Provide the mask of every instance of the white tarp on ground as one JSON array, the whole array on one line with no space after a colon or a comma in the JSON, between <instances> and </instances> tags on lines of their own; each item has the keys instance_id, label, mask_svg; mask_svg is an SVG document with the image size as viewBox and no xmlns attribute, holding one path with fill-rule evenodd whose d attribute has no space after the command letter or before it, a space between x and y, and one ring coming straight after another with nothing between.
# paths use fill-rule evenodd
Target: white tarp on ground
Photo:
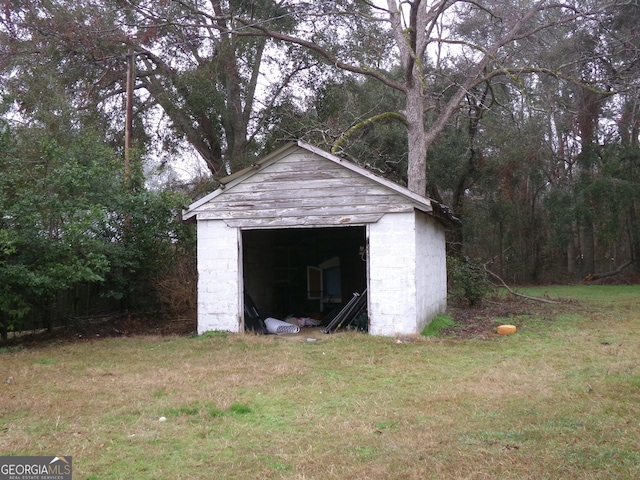
<instances>
[{"instance_id":1,"label":"white tarp on ground","mask_svg":"<svg viewBox=\"0 0 640 480\"><path fill-rule=\"evenodd\" d=\"M323 321L313 319L308 317L301 317L289 316L284 320L288 323L302 327L316 327L321 325Z\"/></svg>"},{"instance_id":2,"label":"white tarp on ground","mask_svg":"<svg viewBox=\"0 0 640 480\"><path fill-rule=\"evenodd\" d=\"M263 320L269 333L278 335L285 334L293 334L297 333L301 330L298 326L270 317Z\"/></svg>"}]
</instances>

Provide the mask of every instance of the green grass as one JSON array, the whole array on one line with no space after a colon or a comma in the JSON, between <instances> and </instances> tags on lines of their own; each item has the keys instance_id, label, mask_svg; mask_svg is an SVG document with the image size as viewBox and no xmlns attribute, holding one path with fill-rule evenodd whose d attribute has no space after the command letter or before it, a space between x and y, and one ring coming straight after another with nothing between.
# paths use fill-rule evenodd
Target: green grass
<instances>
[{"instance_id":1,"label":"green grass","mask_svg":"<svg viewBox=\"0 0 640 480\"><path fill-rule=\"evenodd\" d=\"M550 286L519 288L514 289L518 292L541 297L547 297L551 299L570 299L589 302L603 306L614 304L618 302L629 302L637 305L638 296L640 295L640 287L637 285L585 285L565 286Z\"/></svg>"},{"instance_id":2,"label":"green grass","mask_svg":"<svg viewBox=\"0 0 640 480\"><path fill-rule=\"evenodd\" d=\"M421 334L427 337L435 337L440 335L442 329L452 326L455 322L453 318L448 315L441 314L435 317L424 329Z\"/></svg>"},{"instance_id":3,"label":"green grass","mask_svg":"<svg viewBox=\"0 0 640 480\"><path fill-rule=\"evenodd\" d=\"M337 333L316 342L295 342L274 336L212 335L207 338L126 338L57 345L35 349L5 350L0 356L0 453L4 455L73 455L75 477L81 479L347 479L640 479L640 287L576 287L527 289L525 293L572 300L560 305L541 305L507 317L519 330L515 335L460 338L445 337L377 338L354 332Z\"/></svg>"}]
</instances>

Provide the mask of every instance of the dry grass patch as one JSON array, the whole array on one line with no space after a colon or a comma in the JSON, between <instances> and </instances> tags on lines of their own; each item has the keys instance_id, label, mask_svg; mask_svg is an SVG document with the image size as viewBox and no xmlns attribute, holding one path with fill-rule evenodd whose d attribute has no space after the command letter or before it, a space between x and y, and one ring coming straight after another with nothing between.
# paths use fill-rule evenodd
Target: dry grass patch
<instances>
[{"instance_id":1,"label":"dry grass patch","mask_svg":"<svg viewBox=\"0 0 640 480\"><path fill-rule=\"evenodd\" d=\"M520 325L519 334L507 337L486 334L479 338L408 338L401 341L350 333L326 336L315 342L292 342L271 336L232 335L207 338L139 337L55 345L36 349L8 350L0 355L0 451L6 454L72 454L77 478L90 479L256 479L336 479L353 478L386 479L538 479L543 478L584 479L640 478L640 339L630 296L602 307L572 305L569 311L545 311L511 318Z\"/></svg>"}]
</instances>

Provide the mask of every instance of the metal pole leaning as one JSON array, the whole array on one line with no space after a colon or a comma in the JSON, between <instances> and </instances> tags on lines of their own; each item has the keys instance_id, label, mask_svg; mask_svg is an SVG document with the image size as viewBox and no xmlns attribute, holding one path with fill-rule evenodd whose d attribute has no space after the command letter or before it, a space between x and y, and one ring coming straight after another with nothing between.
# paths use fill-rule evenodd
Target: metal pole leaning
<instances>
[{"instance_id":1,"label":"metal pole leaning","mask_svg":"<svg viewBox=\"0 0 640 480\"><path fill-rule=\"evenodd\" d=\"M360 295L356 292L347 304L343 308L331 321L325 328L321 330L323 334L324 333L330 333L332 329L341 322L346 315L353 307L357 300Z\"/></svg>"},{"instance_id":2,"label":"metal pole leaning","mask_svg":"<svg viewBox=\"0 0 640 480\"><path fill-rule=\"evenodd\" d=\"M355 316L361 311L364 304L364 300L366 299L366 291L360 294L350 310L347 312L345 314L339 323L335 328L334 331L336 331L344 325L345 327L349 325Z\"/></svg>"},{"instance_id":3,"label":"metal pole leaning","mask_svg":"<svg viewBox=\"0 0 640 480\"><path fill-rule=\"evenodd\" d=\"M366 290L361 294L359 299L358 304L354 312L351 317L348 321L344 326L345 328L349 327L352 323L362 312L366 310L367 305L366 300L367 299Z\"/></svg>"},{"instance_id":4,"label":"metal pole leaning","mask_svg":"<svg viewBox=\"0 0 640 480\"><path fill-rule=\"evenodd\" d=\"M345 306L324 329L320 330L324 333L331 333L331 331L337 331L343 324L348 325L352 322L353 318L362 310L365 305L367 296L367 289L365 289L362 294L354 293L352 298Z\"/></svg>"}]
</instances>

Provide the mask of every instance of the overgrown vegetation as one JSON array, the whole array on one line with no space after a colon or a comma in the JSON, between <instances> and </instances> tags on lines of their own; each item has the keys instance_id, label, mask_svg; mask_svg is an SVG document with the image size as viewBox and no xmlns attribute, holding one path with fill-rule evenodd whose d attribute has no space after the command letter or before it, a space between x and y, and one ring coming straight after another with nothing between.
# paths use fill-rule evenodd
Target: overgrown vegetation
<instances>
[{"instance_id":1,"label":"overgrown vegetation","mask_svg":"<svg viewBox=\"0 0 640 480\"><path fill-rule=\"evenodd\" d=\"M186 157L201 159L186 173L204 186L209 178L236 172L290 140L299 138L359 163L377 173L448 206L464 222L451 235L453 249L472 258L494 259L495 272L509 283L572 281L614 271L624 264L640 275L640 116L638 3L626 0L521 2L452 0L447 2L391 1L381 5L355 0L327 2L232 1L226 2L103 2L60 0L56 2L8 2L0 12L0 116L26 131L24 146L35 153L36 132L47 131L47 144L70 159L68 172L76 172L78 151L63 140L67 133L80 139L91 131L94 142L83 142L97 158L104 158L104 147L122 159L125 81L130 57L134 65L133 146L139 160L153 159L169 184L183 173ZM96 175L90 185L110 180ZM21 310L19 303L5 308ZM130 268L124 257L121 268Z\"/></svg>"},{"instance_id":2,"label":"overgrown vegetation","mask_svg":"<svg viewBox=\"0 0 640 480\"><path fill-rule=\"evenodd\" d=\"M145 188L139 174L136 188L128 189L124 187L122 163L114 150L106 145L90 130L52 134L44 129L33 128L13 130L0 121L0 210L0 330L5 340L9 331L53 327L106 311L141 310L158 309L158 290L154 282L160 285L193 255L195 246L193 227L179 221L178 212L185 201L183 196L166 191L152 191Z\"/></svg>"},{"instance_id":3,"label":"overgrown vegetation","mask_svg":"<svg viewBox=\"0 0 640 480\"><path fill-rule=\"evenodd\" d=\"M488 295L494 291L494 288L490 281L482 263L477 260L472 260L467 257L447 256L447 263L448 287L448 297L454 301L463 302L470 306L475 306L481 303Z\"/></svg>"},{"instance_id":4,"label":"overgrown vegetation","mask_svg":"<svg viewBox=\"0 0 640 480\"><path fill-rule=\"evenodd\" d=\"M235 172L289 140L301 138L449 206L463 222L450 232L450 281L452 300L476 307L489 292L480 264L468 258L494 259L492 269L509 284L590 279L628 266L627 282L637 282L640 274L640 119L638 77L638 4L627 0L554 2L388 2L384 8L363 1L307 2L216 2L101 2L61 0L57 2L5 2L0 19L0 333L78 324L114 310L125 317L138 310L184 318L195 316L196 276L193 227L177 221L179 208L209 190L209 179ZM134 68L130 158L134 172L130 190L123 182L124 100L129 61ZM196 156L202 163L185 173L199 186L177 185L187 158Z\"/></svg>"},{"instance_id":5,"label":"overgrown vegetation","mask_svg":"<svg viewBox=\"0 0 640 480\"><path fill-rule=\"evenodd\" d=\"M506 303L504 318L518 326L518 333L504 338L490 331L484 336L411 337L399 339L379 338L352 332L337 333L317 342L294 342L275 336L231 335L203 338L145 337L84 341L8 350L1 353L0 402L0 448L5 455L39 455L53 451L73 455L75 477L88 479L171 478L299 479L392 478L447 479L628 479L640 477L640 388L639 287L541 287L524 293L563 300L561 305ZM459 323L457 310L448 313Z\"/></svg>"}]
</instances>

